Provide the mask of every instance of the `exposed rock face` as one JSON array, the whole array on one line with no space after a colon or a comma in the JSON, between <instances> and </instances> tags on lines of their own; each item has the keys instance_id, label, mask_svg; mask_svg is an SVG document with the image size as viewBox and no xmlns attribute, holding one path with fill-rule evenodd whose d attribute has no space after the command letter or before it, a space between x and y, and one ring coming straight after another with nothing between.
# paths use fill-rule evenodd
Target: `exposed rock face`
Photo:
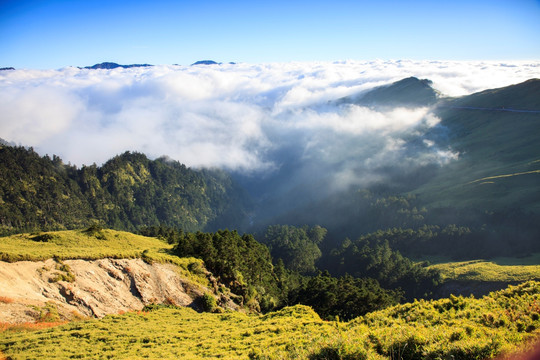
<instances>
[{"instance_id":1,"label":"exposed rock face","mask_svg":"<svg viewBox=\"0 0 540 360\"><path fill-rule=\"evenodd\" d=\"M69 319L79 315L94 317L102 317L109 314L142 309L146 304L161 303L197 307L197 298L206 292L213 291L193 282L181 275L180 269L174 265L154 263L150 265L139 259L104 259L91 261L83 260L66 260L62 263L68 266L62 270L57 262L51 259L46 261L36 262L23 261L11 263L0 262L0 322L16 323L34 321L43 315L43 306L52 306L56 308L61 319ZM73 281L64 281L72 275Z\"/></svg>"}]
</instances>

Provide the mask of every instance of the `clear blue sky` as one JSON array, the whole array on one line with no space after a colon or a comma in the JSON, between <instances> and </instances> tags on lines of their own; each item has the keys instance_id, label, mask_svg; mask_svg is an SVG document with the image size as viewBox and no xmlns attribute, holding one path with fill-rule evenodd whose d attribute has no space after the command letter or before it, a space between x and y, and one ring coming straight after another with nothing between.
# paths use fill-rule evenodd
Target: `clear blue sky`
<instances>
[{"instance_id":1,"label":"clear blue sky","mask_svg":"<svg viewBox=\"0 0 540 360\"><path fill-rule=\"evenodd\" d=\"M0 67L31 68L41 69L92 65L106 60L120 63L187 64L203 59L255 63L272 62L395 59L496 60L526 60L540 59L540 0L505 0L398 1L380 0L358 1L337 0L331 1L213 1L87 1L30 1L24 0L0 1Z\"/></svg>"}]
</instances>

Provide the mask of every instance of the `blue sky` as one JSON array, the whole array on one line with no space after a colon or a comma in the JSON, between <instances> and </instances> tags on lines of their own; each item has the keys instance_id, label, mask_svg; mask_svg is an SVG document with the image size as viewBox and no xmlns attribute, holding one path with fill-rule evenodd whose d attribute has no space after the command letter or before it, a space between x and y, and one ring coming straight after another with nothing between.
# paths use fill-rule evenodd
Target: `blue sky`
<instances>
[{"instance_id":1,"label":"blue sky","mask_svg":"<svg viewBox=\"0 0 540 360\"><path fill-rule=\"evenodd\" d=\"M120 63L187 64L203 59L211 59L222 62L266 63L271 62L394 59L495 60L540 60L540 1L525 0L437 1L346 1L249 1L33 1L0 1L0 67L40 69L90 65L104 61L112 61Z\"/></svg>"}]
</instances>

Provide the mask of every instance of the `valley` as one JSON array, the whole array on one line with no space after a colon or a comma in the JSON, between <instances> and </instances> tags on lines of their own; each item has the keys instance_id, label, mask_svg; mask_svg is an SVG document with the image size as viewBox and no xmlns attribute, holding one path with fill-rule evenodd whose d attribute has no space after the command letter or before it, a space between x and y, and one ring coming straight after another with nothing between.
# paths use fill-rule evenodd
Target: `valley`
<instances>
[{"instance_id":1,"label":"valley","mask_svg":"<svg viewBox=\"0 0 540 360\"><path fill-rule=\"evenodd\" d=\"M340 146L308 147L299 140L265 153L267 162L280 165L268 172L248 172L211 168L191 168L165 156L153 159L140 152L127 151L101 164L79 167L4 140L0 145L0 335L0 350L6 359L28 359L46 353L55 358L118 358L387 359L491 358L531 347L540 326L539 199L540 149L537 145L540 123L540 80L533 79L523 83L455 98L443 96L428 79L409 78L313 106L305 111L391 115L395 112L420 119L406 132L393 134L400 145L394 159L369 164L359 156L370 156L353 132L342 134Z\"/></svg>"}]
</instances>

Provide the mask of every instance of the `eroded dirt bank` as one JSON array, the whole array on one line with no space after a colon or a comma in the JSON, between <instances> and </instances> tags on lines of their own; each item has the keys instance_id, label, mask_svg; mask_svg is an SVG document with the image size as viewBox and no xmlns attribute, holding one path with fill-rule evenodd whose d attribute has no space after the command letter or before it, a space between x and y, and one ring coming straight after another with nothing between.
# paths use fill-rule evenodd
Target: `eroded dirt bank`
<instances>
[{"instance_id":1,"label":"eroded dirt bank","mask_svg":"<svg viewBox=\"0 0 540 360\"><path fill-rule=\"evenodd\" d=\"M47 316L62 319L69 319L79 316L98 317L130 310L139 310L150 303L167 303L182 306L197 307L197 298L211 290L184 277L175 265L154 263L149 265L140 259L105 259L89 261L85 260L65 260L61 263L50 259L46 261L34 262L24 261L12 263L0 262L0 322L17 323L37 321Z\"/></svg>"}]
</instances>

